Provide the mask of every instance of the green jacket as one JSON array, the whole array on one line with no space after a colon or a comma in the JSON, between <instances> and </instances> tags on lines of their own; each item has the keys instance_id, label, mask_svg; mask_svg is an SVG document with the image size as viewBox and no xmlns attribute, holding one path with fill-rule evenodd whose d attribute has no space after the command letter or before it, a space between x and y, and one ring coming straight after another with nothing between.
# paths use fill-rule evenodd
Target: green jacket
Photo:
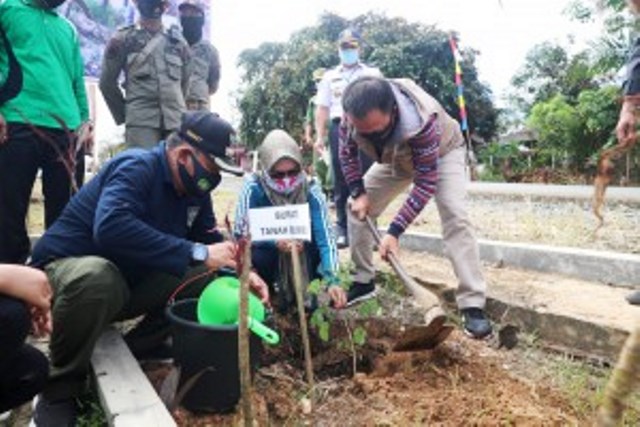
<instances>
[{"instance_id":1,"label":"green jacket","mask_svg":"<svg viewBox=\"0 0 640 427\"><path fill-rule=\"evenodd\" d=\"M54 11L41 8L35 0L5 0L0 2L0 25L5 32L22 70L23 79L22 88L16 97L8 101L0 107L0 112L8 122L19 123L29 122L37 126L56 128L62 127L51 115L56 114L70 129L75 129L84 121L88 119L88 108L83 75L84 70L77 33L72 24ZM8 62L6 50L0 46L0 82L6 78Z\"/></svg>"},{"instance_id":2,"label":"green jacket","mask_svg":"<svg viewBox=\"0 0 640 427\"><path fill-rule=\"evenodd\" d=\"M169 131L178 129L182 112L186 110L185 97L191 69L191 52L179 29L175 26L157 33L152 33L137 24L119 29L109 42L104 54L100 79L100 89L116 123L131 126L147 127ZM120 73L124 73L124 85L120 87L118 80Z\"/></svg>"}]
</instances>

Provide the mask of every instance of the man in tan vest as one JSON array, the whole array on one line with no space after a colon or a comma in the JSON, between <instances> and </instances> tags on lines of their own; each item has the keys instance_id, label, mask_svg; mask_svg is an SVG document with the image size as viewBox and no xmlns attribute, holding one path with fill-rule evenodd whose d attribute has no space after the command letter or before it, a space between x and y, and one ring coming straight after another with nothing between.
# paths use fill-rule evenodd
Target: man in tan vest
<instances>
[{"instance_id":1,"label":"man in tan vest","mask_svg":"<svg viewBox=\"0 0 640 427\"><path fill-rule=\"evenodd\" d=\"M182 113L186 110L185 99L191 71L191 53L179 27L173 26L167 29L162 26L162 15L170 3L165 0L135 0L140 14L140 20L134 25L119 29L107 45L103 59L100 86L101 91L116 123L120 124L125 123L125 141L128 146L151 148L179 127ZM124 85L120 87L118 80L121 73L124 73Z\"/></svg>"},{"instance_id":2,"label":"man in tan vest","mask_svg":"<svg viewBox=\"0 0 640 427\"><path fill-rule=\"evenodd\" d=\"M466 185L464 140L458 123L448 115L440 104L409 79L387 79L368 75L351 82L343 94L342 103L346 119L340 128L340 163L350 191L350 208L348 212L348 225L352 260L355 265L354 281L348 296L350 304L375 295L373 256L373 238L364 220L366 215L376 219L392 200L413 184L407 198L383 237L378 250L383 259L390 252L398 255L398 239L431 199L435 198L441 220L444 248L452 263L458 279L457 304L461 311L465 332L475 338L484 338L492 332L492 327L484 312L486 286L480 267L478 247L465 207ZM363 177L358 160L358 148L377 161Z\"/></svg>"}]
</instances>

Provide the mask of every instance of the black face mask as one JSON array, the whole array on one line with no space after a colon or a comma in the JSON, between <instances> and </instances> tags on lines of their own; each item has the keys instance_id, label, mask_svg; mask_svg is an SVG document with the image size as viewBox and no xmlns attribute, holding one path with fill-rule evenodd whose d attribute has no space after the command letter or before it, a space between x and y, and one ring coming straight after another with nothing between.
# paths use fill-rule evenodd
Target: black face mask
<instances>
[{"instance_id":1,"label":"black face mask","mask_svg":"<svg viewBox=\"0 0 640 427\"><path fill-rule=\"evenodd\" d=\"M42 0L42 2L46 8L53 9L57 8L58 7L66 1L67 0Z\"/></svg>"},{"instance_id":2,"label":"black face mask","mask_svg":"<svg viewBox=\"0 0 640 427\"><path fill-rule=\"evenodd\" d=\"M152 19L158 19L162 16L164 9L164 2L156 0L138 0L137 5L140 14L143 18Z\"/></svg>"},{"instance_id":3,"label":"black face mask","mask_svg":"<svg viewBox=\"0 0 640 427\"><path fill-rule=\"evenodd\" d=\"M221 177L220 173L212 173L202 166L193 154L190 154L194 167L194 173L192 177L188 172L184 164L180 164L178 168L179 175L186 191L187 195L195 197L204 197L219 185L221 181Z\"/></svg>"},{"instance_id":4,"label":"black face mask","mask_svg":"<svg viewBox=\"0 0 640 427\"><path fill-rule=\"evenodd\" d=\"M366 133L359 133L360 136L368 140L377 145L383 144L385 142L390 138L394 131L396 126L397 118L397 109L394 108L391 115L390 120L387 126L383 129L379 131L372 132Z\"/></svg>"},{"instance_id":5,"label":"black face mask","mask_svg":"<svg viewBox=\"0 0 640 427\"><path fill-rule=\"evenodd\" d=\"M202 39L202 31L204 24L204 16L181 16L180 19L184 37L189 45L193 45Z\"/></svg>"}]
</instances>

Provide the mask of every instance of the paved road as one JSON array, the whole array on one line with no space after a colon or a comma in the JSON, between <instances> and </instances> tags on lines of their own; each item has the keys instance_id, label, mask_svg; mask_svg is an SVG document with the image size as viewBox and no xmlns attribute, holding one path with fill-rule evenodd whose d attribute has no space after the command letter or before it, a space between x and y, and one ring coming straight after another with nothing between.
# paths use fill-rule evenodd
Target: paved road
<instances>
[{"instance_id":1,"label":"paved road","mask_svg":"<svg viewBox=\"0 0 640 427\"><path fill-rule=\"evenodd\" d=\"M506 183L494 183L472 182L469 187L470 194L477 195L501 195L505 196L514 195L555 198L562 199L592 199L594 190L592 186L580 185L557 185ZM606 193L606 197L607 201L616 201L632 203L640 203L640 187L608 187Z\"/></svg>"},{"instance_id":2,"label":"paved road","mask_svg":"<svg viewBox=\"0 0 640 427\"><path fill-rule=\"evenodd\" d=\"M593 196L594 191L592 186L580 185L556 185L534 184L471 182L468 189L471 195L492 196L523 196L562 199L581 200L590 200ZM608 187L606 194L607 201L613 201L640 204L640 187ZM231 176L225 176L220 187L231 192L239 193L242 185L242 178Z\"/></svg>"}]
</instances>

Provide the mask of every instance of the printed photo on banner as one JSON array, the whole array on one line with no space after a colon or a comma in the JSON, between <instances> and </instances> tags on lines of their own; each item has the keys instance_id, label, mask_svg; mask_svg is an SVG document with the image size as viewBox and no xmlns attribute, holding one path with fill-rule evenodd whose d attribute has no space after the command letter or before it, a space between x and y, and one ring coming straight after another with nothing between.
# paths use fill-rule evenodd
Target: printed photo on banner
<instances>
[{"instance_id":1,"label":"printed photo on banner","mask_svg":"<svg viewBox=\"0 0 640 427\"><path fill-rule=\"evenodd\" d=\"M57 9L58 13L71 21L78 31L85 70L85 77L99 78L103 53L107 43L118 28L134 24L138 19L139 15L135 3L131 0L76 0L67 2ZM179 25L178 12L178 5L184 0L170 0L168 8L163 17L163 23L167 29L172 25ZM209 39L209 10L205 10L205 27L203 33L203 39ZM208 8L208 2L202 2Z\"/></svg>"}]
</instances>

